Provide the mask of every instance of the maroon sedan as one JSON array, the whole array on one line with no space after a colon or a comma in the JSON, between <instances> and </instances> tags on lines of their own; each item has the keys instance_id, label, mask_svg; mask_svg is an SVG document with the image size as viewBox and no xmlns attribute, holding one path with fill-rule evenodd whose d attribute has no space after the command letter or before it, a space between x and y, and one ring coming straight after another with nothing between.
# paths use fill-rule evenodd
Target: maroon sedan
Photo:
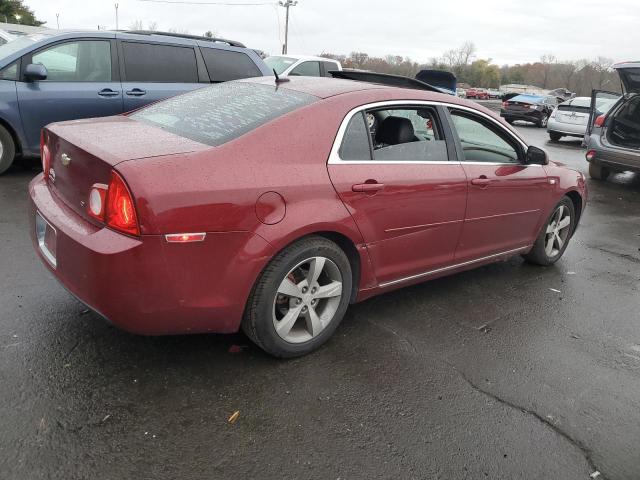
<instances>
[{"instance_id":1,"label":"maroon sedan","mask_svg":"<svg viewBox=\"0 0 640 480\"><path fill-rule=\"evenodd\" d=\"M267 352L284 358L304 354L323 344L335 332L349 304L395 289L521 254L530 262L550 266L563 255L587 202L584 175L548 160L543 150L528 146L510 127L482 106L449 95L346 80L301 77L276 85L271 77L214 85L149 106L130 115L51 124L42 133L43 172L30 183L33 243L44 264L73 295L116 325L133 333L158 335L242 330Z\"/></svg>"}]
</instances>

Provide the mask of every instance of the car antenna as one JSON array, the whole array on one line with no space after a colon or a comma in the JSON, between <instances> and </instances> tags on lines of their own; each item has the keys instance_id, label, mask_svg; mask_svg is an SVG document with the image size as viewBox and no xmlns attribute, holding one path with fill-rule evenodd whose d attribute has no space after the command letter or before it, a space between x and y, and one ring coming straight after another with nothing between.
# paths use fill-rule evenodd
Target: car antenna
<instances>
[{"instance_id":1,"label":"car antenna","mask_svg":"<svg viewBox=\"0 0 640 480\"><path fill-rule=\"evenodd\" d=\"M276 85L277 85L281 83L285 83L290 81L290 79L285 77L286 78L280 78L275 69L273 69L273 72L275 76L275 81Z\"/></svg>"}]
</instances>

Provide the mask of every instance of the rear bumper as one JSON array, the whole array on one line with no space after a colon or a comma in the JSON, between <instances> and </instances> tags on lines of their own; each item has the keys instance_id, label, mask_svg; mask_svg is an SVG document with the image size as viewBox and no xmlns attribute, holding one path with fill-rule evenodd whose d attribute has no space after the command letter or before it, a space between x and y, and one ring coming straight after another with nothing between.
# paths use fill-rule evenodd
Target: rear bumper
<instances>
[{"instance_id":1,"label":"rear bumper","mask_svg":"<svg viewBox=\"0 0 640 480\"><path fill-rule=\"evenodd\" d=\"M583 138L586 132L586 125L563 123L565 122L559 122L554 119L550 118L548 122L547 129L550 132L554 132L569 136L573 136Z\"/></svg>"},{"instance_id":2,"label":"rear bumper","mask_svg":"<svg viewBox=\"0 0 640 480\"><path fill-rule=\"evenodd\" d=\"M272 254L271 246L260 237L249 232L209 233L203 242L184 244L168 244L161 234L131 238L106 228L99 228L85 221L51 193L40 174L30 183L29 190L31 199L30 218L33 244L41 260L61 284L82 302L118 327L133 333L152 335L210 332L226 333L238 331L245 304L255 279ZM56 229L56 267L45 257L37 241L35 225L36 210Z\"/></svg>"},{"instance_id":3,"label":"rear bumper","mask_svg":"<svg viewBox=\"0 0 640 480\"><path fill-rule=\"evenodd\" d=\"M536 110L531 110L528 112L516 112L508 110L501 109L500 116L506 120L515 121L519 120L536 123L540 122L543 116L543 112Z\"/></svg>"},{"instance_id":4,"label":"rear bumper","mask_svg":"<svg viewBox=\"0 0 640 480\"><path fill-rule=\"evenodd\" d=\"M603 140L602 129L595 129L589 137L588 146L588 150L594 150L596 153L592 161L596 163L611 167L620 170L630 170L636 172L640 172L640 151L636 151L611 145L605 140Z\"/></svg>"}]
</instances>

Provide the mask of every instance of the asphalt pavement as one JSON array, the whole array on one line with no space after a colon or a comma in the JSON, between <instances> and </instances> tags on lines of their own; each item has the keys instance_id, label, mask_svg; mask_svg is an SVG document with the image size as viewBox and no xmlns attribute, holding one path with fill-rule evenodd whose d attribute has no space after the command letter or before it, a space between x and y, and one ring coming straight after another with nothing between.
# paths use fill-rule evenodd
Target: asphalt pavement
<instances>
[{"instance_id":1,"label":"asphalt pavement","mask_svg":"<svg viewBox=\"0 0 640 480\"><path fill-rule=\"evenodd\" d=\"M28 232L26 186L37 170L15 167L0 179L0 480L47 479L389 479L579 479L638 480L640 472L640 176L618 175L605 183L589 181L590 201L581 225L561 262L549 269L527 265L519 258L390 293L351 307L332 341L312 355L289 361L271 359L240 334L151 338L131 335L111 327L76 301L48 274L32 250ZM550 143L543 129L517 126L528 142L545 148L553 159L587 171L579 140ZM227 420L239 410L235 423Z\"/></svg>"}]
</instances>

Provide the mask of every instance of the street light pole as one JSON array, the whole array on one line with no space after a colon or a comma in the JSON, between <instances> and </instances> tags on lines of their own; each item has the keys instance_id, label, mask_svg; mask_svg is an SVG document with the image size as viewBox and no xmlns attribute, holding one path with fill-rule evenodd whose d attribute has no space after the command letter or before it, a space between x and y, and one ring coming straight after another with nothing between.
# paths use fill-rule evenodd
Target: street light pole
<instances>
[{"instance_id":1,"label":"street light pole","mask_svg":"<svg viewBox=\"0 0 640 480\"><path fill-rule=\"evenodd\" d=\"M61 14L57 13L56 12L57 25L57 29L60 29L59 20L59 15Z\"/></svg>"},{"instance_id":2,"label":"street light pole","mask_svg":"<svg viewBox=\"0 0 640 480\"><path fill-rule=\"evenodd\" d=\"M285 8L286 10L285 34L285 41L283 47L283 54L288 54L288 41L289 19L289 11L290 7L297 5L298 1L296 0L287 0L285 1L279 1L279 5Z\"/></svg>"},{"instance_id":3,"label":"street light pole","mask_svg":"<svg viewBox=\"0 0 640 480\"><path fill-rule=\"evenodd\" d=\"M118 30L118 3L115 3L115 12L116 26L116 30Z\"/></svg>"}]
</instances>

